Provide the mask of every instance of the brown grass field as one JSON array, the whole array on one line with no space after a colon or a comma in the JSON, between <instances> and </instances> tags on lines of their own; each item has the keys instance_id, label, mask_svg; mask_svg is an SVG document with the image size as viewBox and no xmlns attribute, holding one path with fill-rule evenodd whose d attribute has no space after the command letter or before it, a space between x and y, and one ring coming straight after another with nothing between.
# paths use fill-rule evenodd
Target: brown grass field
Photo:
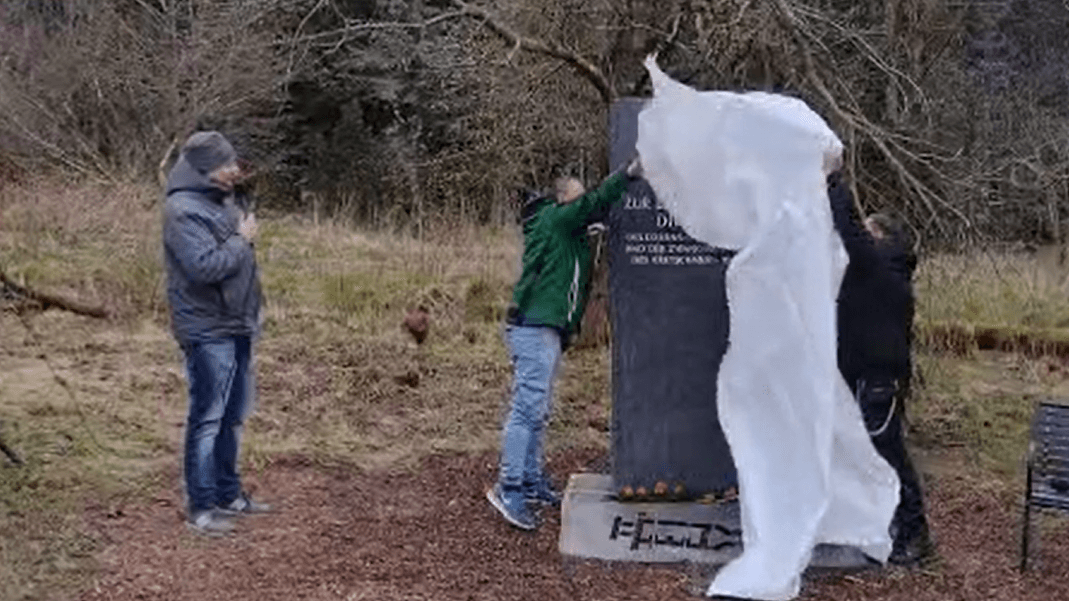
<instances>
[{"instance_id":1,"label":"brown grass field","mask_svg":"<svg viewBox=\"0 0 1069 601\"><path fill-rule=\"evenodd\" d=\"M115 318L99 320L0 298L0 436L26 460L23 466L0 462L0 599L683 599L700 592L709 576L694 568L607 565L563 561L556 550L558 516L547 512L545 527L531 536L512 531L493 515L481 495L493 476L497 440L510 373L500 335L500 319L518 263L519 237L512 229L453 225L428 228L422 241L402 232L363 231L328 221L318 226L295 216L263 215L257 248L268 301L266 329L257 349L258 407L247 426L242 469L256 493L283 506L278 514L244 522L238 535L220 542L194 538L182 526L179 458L186 401L180 352L169 336L160 274L157 192L149 187L39 181L0 189L0 270L26 285L110 308ZM933 323L1060 335L1069 322L1064 273L1020 251L1002 250L925 258L918 274L918 383L910 411L910 440L926 479L940 560L923 569L809 576L802 594L805 599L968 600L1069 598L1069 551L1063 518L1043 516L1035 569L1022 576L1016 568L1028 419L1037 398L1069 396L1069 361L1056 353L985 349L952 340ZM605 465L610 405L608 348L572 350L566 359L548 442L551 468L561 482L569 473ZM431 333L418 347L399 326L406 310L421 303L431 311Z\"/></svg>"}]
</instances>

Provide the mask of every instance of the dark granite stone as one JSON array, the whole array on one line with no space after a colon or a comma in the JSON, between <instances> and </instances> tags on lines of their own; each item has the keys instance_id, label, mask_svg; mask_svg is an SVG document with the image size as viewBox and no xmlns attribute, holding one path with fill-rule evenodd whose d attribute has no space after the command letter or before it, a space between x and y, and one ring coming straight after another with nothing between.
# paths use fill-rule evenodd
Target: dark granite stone
<instances>
[{"instance_id":1,"label":"dark granite stone","mask_svg":"<svg viewBox=\"0 0 1069 601\"><path fill-rule=\"evenodd\" d=\"M659 206L647 182L635 181L622 202L616 204L608 216L611 308L613 336L613 414L612 433L613 475L616 488L644 486L651 491L658 481L665 481L671 491L680 483L691 498L737 485L734 465L717 417L716 388L719 365L728 343L728 312L723 279L732 252L713 248L688 237ZM613 169L625 164L633 157L641 99L627 98L614 103L610 115L610 161Z\"/></svg>"}]
</instances>

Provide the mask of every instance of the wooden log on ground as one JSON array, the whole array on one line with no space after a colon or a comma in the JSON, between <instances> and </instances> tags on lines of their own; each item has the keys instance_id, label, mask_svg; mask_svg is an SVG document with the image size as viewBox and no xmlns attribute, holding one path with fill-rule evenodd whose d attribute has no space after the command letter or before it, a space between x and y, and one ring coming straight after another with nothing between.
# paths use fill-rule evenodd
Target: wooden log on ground
<instances>
[{"instance_id":1,"label":"wooden log on ground","mask_svg":"<svg viewBox=\"0 0 1069 601\"><path fill-rule=\"evenodd\" d=\"M101 307L88 305L81 302L54 294L46 293L16 283L3 272L0 272L0 284L21 297L40 303L44 309L55 307L78 314L96 318L110 318L110 312Z\"/></svg>"}]
</instances>

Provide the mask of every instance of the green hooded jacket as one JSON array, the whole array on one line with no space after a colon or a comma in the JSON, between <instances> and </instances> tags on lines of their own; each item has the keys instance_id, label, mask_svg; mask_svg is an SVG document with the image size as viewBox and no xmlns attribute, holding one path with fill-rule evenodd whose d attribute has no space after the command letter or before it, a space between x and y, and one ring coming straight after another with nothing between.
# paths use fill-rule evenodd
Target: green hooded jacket
<instances>
[{"instance_id":1,"label":"green hooded jacket","mask_svg":"<svg viewBox=\"0 0 1069 601\"><path fill-rule=\"evenodd\" d=\"M617 173L605 179L597 189L590 191L567 205L547 200L524 225L524 248L521 277L514 288L509 321L516 325L553 327L561 333L562 345L567 346L569 337L577 331L584 311L591 265L586 229L593 215L600 213L622 198L628 187L629 178L624 173Z\"/></svg>"}]
</instances>

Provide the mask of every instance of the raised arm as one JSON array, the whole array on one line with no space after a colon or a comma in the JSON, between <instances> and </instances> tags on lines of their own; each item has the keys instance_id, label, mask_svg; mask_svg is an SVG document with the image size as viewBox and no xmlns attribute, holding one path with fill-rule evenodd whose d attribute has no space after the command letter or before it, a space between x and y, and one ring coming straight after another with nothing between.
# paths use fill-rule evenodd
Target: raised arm
<instances>
[{"instance_id":1,"label":"raised arm","mask_svg":"<svg viewBox=\"0 0 1069 601\"><path fill-rule=\"evenodd\" d=\"M630 177L624 172L617 172L606 178L596 189L587 192L573 202L555 207L552 217L559 226L569 229L576 229L586 226L592 216L606 209L615 202L622 198L627 189Z\"/></svg>"},{"instance_id":2,"label":"raised arm","mask_svg":"<svg viewBox=\"0 0 1069 601\"><path fill-rule=\"evenodd\" d=\"M869 232L861 225L856 217L853 197L849 189L841 180L837 174L833 174L829 178L828 192L834 225L840 236L851 261L857 264L871 264L879 261L879 257L874 240Z\"/></svg>"}]
</instances>

